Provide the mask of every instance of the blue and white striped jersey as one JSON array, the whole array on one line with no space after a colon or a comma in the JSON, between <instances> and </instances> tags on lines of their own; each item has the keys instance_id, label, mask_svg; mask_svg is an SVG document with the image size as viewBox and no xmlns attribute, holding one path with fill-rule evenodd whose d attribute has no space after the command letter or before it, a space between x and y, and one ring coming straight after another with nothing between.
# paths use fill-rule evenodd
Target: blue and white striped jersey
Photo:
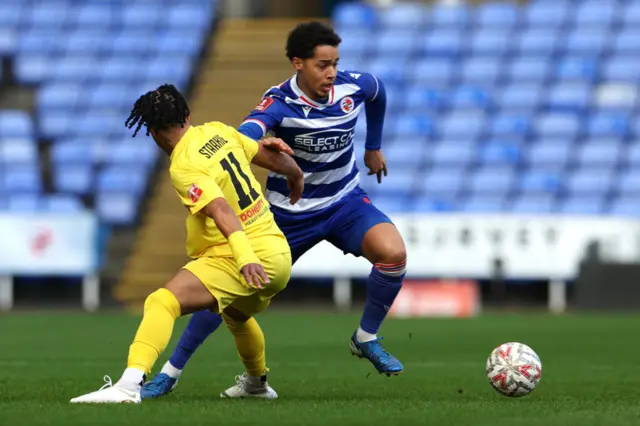
<instances>
[{"instance_id":1,"label":"blue and white striped jersey","mask_svg":"<svg viewBox=\"0 0 640 426\"><path fill-rule=\"evenodd\" d=\"M302 199L292 207L288 200L288 190L285 177L272 173L267 177L266 196L271 205L292 212L318 211L329 207L356 189L359 184L359 173L353 148L354 132L357 118L366 104L375 101L382 87L373 74L339 71L332 89L325 103L316 102L308 98L297 85L295 76L281 84L268 90L260 103L243 122L238 131L257 140L271 131L293 148L295 160L305 174L305 187ZM381 134L382 118L380 118L379 129ZM366 116L369 122L369 110ZM381 116L384 116L384 105Z\"/></svg>"}]
</instances>

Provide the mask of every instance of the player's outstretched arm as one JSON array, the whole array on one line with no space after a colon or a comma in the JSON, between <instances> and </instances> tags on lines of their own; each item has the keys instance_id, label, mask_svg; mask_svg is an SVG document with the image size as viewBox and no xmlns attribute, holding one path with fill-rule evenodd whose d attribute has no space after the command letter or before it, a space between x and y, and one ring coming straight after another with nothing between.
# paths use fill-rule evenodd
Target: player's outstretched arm
<instances>
[{"instance_id":1,"label":"player's outstretched arm","mask_svg":"<svg viewBox=\"0 0 640 426\"><path fill-rule=\"evenodd\" d=\"M252 158L252 163L256 165L287 177L288 185L291 192L290 197L292 206L301 198L304 187L304 175L301 169L295 162L291 156L283 152L277 152L259 143L257 154Z\"/></svg>"},{"instance_id":2,"label":"player's outstretched arm","mask_svg":"<svg viewBox=\"0 0 640 426\"><path fill-rule=\"evenodd\" d=\"M262 288L262 283L269 284L269 279L253 250L238 218L231 207L224 198L219 197L213 200L202 209L203 213L215 221L216 225L220 231L227 239L231 248L236 263L250 286Z\"/></svg>"}]
</instances>

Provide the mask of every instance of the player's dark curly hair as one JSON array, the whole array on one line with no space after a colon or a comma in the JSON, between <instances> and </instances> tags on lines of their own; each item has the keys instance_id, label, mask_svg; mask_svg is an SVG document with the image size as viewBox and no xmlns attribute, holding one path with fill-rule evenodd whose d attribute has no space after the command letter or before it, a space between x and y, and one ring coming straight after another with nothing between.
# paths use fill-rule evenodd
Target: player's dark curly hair
<instances>
[{"instance_id":1,"label":"player's dark curly hair","mask_svg":"<svg viewBox=\"0 0 640 426\"><path fill-rule=\"evenodd\" d=\"M316 46L327 45L337 47L342 41L338 34L329 26L316 21L299 24L289 34L286 46L286 51L287 57L291 60L295 57L302 59L307 59L313 57Z\"/></svg>"},{"instance_id":2,"label":"player's dark curly hair","mask_svg":"<svg viewBox=\"0 0 640 426\"><path fill-rule=\"evenodd\" d=\"M155 90L150 91L139 97L135 103L130 115L124 124L129 128L137 125L132 137L135 137L143 124L147 127L146 135L149 135L149 128L155 131L164 130L176 126L184 127L190 112L186 99L174 85L168 84L163 84Z\"/></svg>"}]
</instances>

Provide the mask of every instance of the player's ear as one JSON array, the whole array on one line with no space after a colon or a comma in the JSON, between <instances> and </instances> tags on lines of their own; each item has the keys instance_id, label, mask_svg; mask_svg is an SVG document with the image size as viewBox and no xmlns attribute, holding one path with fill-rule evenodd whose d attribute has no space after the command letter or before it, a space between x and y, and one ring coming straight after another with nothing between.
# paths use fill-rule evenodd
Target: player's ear
<instances>
[{"instance_id":1,"label":"player's ear","mask_svg":"<svg viewBox=\"0 0 640 426\"><path fill-rule=\"evenodd\" d=\"M303 68L303 60L299 58L295 57L292 59L292 63L296 71L301 71Z\"/></svg>"}]
</instances>

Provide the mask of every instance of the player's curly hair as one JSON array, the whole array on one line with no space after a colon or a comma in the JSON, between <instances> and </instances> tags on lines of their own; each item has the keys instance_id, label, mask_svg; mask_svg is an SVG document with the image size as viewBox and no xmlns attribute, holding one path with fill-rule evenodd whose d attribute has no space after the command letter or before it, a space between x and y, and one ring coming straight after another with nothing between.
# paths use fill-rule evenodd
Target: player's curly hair
<instances>
[{"instance_id":1,"label":"player's curly hair","mask_svg":"<svg viewBox=\"0 0 640 426\"><path fill-rule=\"evenodd\" d=\"M156 131L163 130L176 126L184 127L190 112L186 99L174 85L170 84L165 84L160 86L155 90L150 91L139 97L135 103L129 117L125 122L125 126L131 128L137 125L132 137L135 137L143 124L147 127L146 135L149 136L149 129Z\"/></svg>"},{"instance_id":2,"label":"player's curly hair","mask_svg":"<svg viewBox=\"0 0 640 426\"><path fill-rule=\"evenodd\" d=\"M290 61L295 57L302 59L307 59L313 57L316 46L327 45L337 47L342 41L339 35L329 26L316 21L299 24L289 33L286 46L286 54Z\"/></svg>"}]
</instances>

